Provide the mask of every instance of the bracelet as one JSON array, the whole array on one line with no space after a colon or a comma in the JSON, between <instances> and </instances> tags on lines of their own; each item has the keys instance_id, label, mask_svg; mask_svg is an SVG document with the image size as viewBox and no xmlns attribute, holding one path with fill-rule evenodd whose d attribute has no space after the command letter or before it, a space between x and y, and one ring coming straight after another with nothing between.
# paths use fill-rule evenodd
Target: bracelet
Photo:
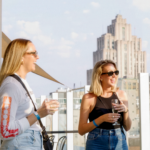
<instances>
[{"instance_id":1,"label":"bracelet","mask_svg":"<svg viewBox=\"0 0 150 150\"><path fill-rule=\"evenodd\" d=\"M98 126L95 121L96 120L93 120L93 123L97 128Z\"/></svg>"},{"instance_id":2,"label":"bracelet","mask_svg":"<svg viewBox=\"0 0 150 150\"><path fill-rule=\"evenodd\" d=\"M33 112L37 119L38 120L40 120L40 118L39 114L35 111Z\"/></svg>"}]
</instances>

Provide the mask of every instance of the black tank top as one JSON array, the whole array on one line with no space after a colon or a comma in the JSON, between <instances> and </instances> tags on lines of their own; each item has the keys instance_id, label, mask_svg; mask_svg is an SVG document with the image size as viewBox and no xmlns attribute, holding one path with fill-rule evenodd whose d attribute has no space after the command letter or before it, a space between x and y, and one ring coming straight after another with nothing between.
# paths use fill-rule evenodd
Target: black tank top
<instances>
[{"instance_id":1,"label":"black tank top","mask_svg":"<svg viewBox=\"0 0 150 150\"><path fill-rule=\"evenodd\" d=\"M89 114L89 118L90 122L103 115L108 113L112 113L112 109L111 100L114 99L118 99L117 95L115 94L117 93L113 93L111 97L107 98L101 97L102 96L97 97L97 101L95 106L91 113ZM123 123L123 113L120 113L121 115L119 119L118 118L118 123L119 121L120 125L112 125L113 123L104 122L97 127L97 128L106 129L112 129L121 128L121 127ZM120 101L119 102L120 104Z\"/></svg>"}]
</instances>

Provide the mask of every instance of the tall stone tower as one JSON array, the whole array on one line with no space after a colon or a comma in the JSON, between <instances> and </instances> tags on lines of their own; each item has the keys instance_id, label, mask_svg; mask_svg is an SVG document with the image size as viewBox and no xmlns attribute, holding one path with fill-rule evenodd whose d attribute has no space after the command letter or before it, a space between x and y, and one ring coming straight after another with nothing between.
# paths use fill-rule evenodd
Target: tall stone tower
<instances>
[{"instance_id":1,"label":"tall stone tower","mask_svg":"<svg viewBox=\"0 0 150 150\"><path fill-rule=\"evenodd\" d=\"M146 52L142 50L142 40L132 35L131 30L131 25L126 23L126 19L123 19L121 15L117 15L115 19L113 21L112 19L112 24L107 27L107 33L103 35L97 39L97 51L93 52L93 68L96 63L97 62L101 60L110 59L114 61L117 65L119 72L120 70L119 78L125 78L123 77L130 78L138 78L138 73L142 72L146 72L146 67L147 69L146 62ZM87 71L87 84L89 85L91 84L92 70L92 69L88 70Z\"/></svg>"}]
</instances>

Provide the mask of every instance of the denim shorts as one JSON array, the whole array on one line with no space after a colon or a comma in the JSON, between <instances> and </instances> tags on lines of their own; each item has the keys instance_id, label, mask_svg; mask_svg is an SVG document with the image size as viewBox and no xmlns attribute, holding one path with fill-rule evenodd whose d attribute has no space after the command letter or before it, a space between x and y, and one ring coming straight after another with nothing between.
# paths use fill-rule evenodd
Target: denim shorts
<instances>
[{"instance_id":1,"label":"denim shorts","mask_svg":"<svg viewBox=\"0 0 150 150\"><path fill-rule=\"evenodd\" d=\"M126 137L125 135L120 128L116 129L112 129L110 130L95 128L97 129L95 129L90 132L89 132L86 143L86 150L128 150L127 142L126 141Z\"/></svg>"},{"instance_id":2,"label":"denim shorts","mask_svg":"<svg viewBox=\"0 0 150 150\"><path fill-rule=\"evenodd\" d=\"M26 130L25 132L21 134L10 140L4 140L2 143L0 150L43 150L43 141L42 136L40 131L30 130Z\"/></svg>"}]
</instances>

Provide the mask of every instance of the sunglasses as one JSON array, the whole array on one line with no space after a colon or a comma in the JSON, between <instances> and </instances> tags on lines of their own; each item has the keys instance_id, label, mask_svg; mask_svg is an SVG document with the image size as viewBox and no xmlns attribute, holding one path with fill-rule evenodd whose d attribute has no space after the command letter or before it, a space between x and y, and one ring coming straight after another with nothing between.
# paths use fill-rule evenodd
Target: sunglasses
<instances>
[{"instance_id":1,"label":"sunglasses","mask_svg":"<svg viewBox=\"0 0 150 150\"><path fill-rule=\"evenodd\" d=\"M108 74L108 76L112 76L115 72L115 75L118 75L119 73L119 71L117 70L113 72L103 73L100 75Z\"/></svg>"},{"instance_id":2,"label":"sunglasses","mask_svg":"<svg viewBox=\"0 0 150 150\"><path fill-rule=\"evenodd\" d=\"M38 52L36 51L34 52L26 52L26 54L31 54L35 56L36 58L38 54Z\"/></svg>"}]
</instances>

